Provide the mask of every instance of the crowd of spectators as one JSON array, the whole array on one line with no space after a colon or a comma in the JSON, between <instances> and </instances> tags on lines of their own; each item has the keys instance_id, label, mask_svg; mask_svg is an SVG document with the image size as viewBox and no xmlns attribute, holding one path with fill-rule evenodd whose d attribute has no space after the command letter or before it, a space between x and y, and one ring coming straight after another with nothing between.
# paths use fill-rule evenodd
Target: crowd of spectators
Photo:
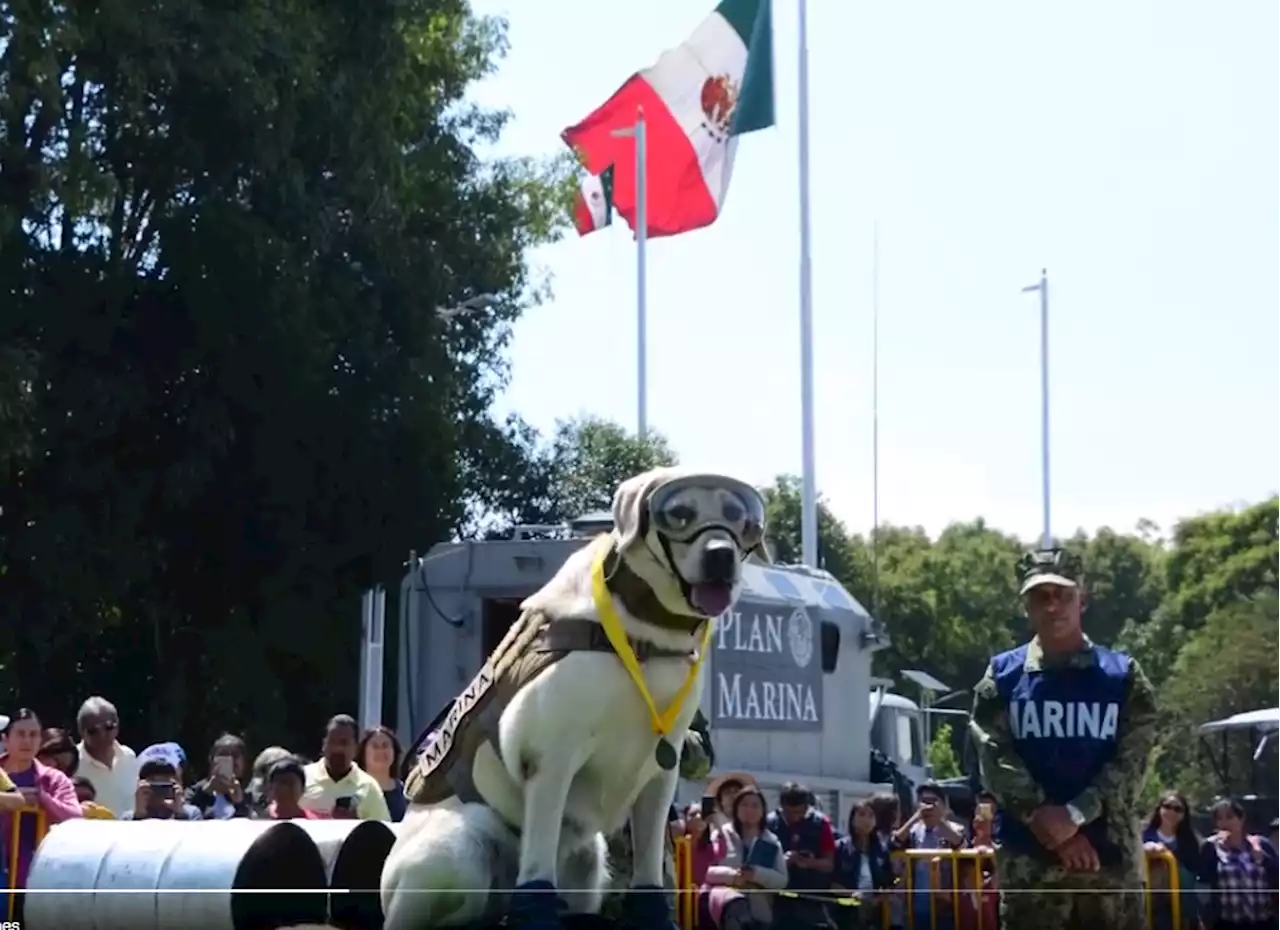
<instances>
[{"instance_id":1,"label":"crowd of spectators","mask_svg":"<svg viewBox=\"0 0 1280 930\"><path fill-rule=\"evenodd\" d=\"M324 729L316 758L278 746L264 747L254 757L244 739L228 732L215 740L204 758L192 758L175 742L156 743L136 752L122 740L118 710L105 698L94 696L83 702L74 725L78 743L66 729L44 727L36 712L26 707L0 719L0 867L6 887L23 888L43 823L43 828L81 817L127 821L158 819L198 821L238 818L267 819L402 819L407 805L398 773L402 747L392 730L378 726L361 734L355 719L342 713L331 718ZM24 812L39 816L22 816L15 834L13 818Z\"/></svg>"},{"instance_id":2,"label":"crowd of spectators","mask_svg":"<svg viewBox=\"0 0 1280 930\"><path fill-rule=\"evenodd\" d=\"M904 819L896 795L879 795L853 803L846 823L835 826L803 785L785 784L773 811L750 773L734 772L714 777L700 803L671 811L671 837L690 836L700 926L709 930L750 930L825 927L848 930L881 925L887 907L890 926L956 930L998 926L996 877L989 856L947 856L951 850L993 851L999 833L995 798L980 794L968 824L953 818L941 787L927 782L916 789L916 807ZM81 705L73 731L44 727L36 712L25 708L0 721L0 863L7 887L24 887L42 818L46 826L81 817L122 820L325 819L401 820L408 804L398 774L403 748L393 731L379 726L362 733L353 717L341 713L327 721L315 759L281 746L264 747L254 755L242 737L228 733L215 740L202 760L191 759L177 742L156 743L136 752L121 740L119 713L109 700L92 696ZM1186 798L1174 790L1162 795L1142 833L1147 850L1169 850L1177 864L1181 926L1174 927L1169 894L1157 897L1156 930L1228 929L1276 923L1277 858L1274 841L1245 832L1242 806L1226 799L1212 808L1214 834L1202 839L1191 826ZM893 856L899 850L938 851L938 855ZM15 834L12 819L24 810L44 815L23 817Z\"/></svg>"}]
</instances>

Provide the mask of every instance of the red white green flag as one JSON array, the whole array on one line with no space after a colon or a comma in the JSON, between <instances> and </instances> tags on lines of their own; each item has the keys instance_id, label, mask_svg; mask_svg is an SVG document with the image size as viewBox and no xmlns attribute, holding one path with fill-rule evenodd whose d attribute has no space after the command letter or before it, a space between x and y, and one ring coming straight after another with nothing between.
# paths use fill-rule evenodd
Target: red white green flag
<instances>
[{"instance_id":1,"label":"red white green flag","mask_svg":"<svg viewBox=\"0 0 1280 930\"><path fill-rule=\"evenodd\" d=\"M647 138L647 232L650 237L669 236L701 228L714 222L724 205L739 136L774 124L771 0L723 0L683 45L664 53L653 66L630 77L609 100L578 124L563 131L562 139L576 151L590 176L600 176L612 167L612 207L635 229L636 165L634 138L614 134L635 125L638 113L643 112ZM601 227L578 224L579 211L575 208L575 224L582 235ZM591 189L585 187L579 202L589 206Z\"/></svg>"},{"instance_id":2,"label":"red white green flag","mask_svg":"<svg viewBox=\"0 0 1280 930\"><path fill-rule=\"evenodd\" d=\"M612 220L613 206L613 168L609 167L599 175L587 175L582 181L573 206L573 221L579 235L585 235L610 225Z\"/></svg>"}]
</instances>

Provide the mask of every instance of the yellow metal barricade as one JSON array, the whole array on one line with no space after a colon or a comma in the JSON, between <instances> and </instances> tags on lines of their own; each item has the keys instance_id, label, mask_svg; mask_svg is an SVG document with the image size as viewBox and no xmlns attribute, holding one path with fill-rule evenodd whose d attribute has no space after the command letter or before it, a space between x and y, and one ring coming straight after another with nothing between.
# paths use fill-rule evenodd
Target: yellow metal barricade
<instances>
[{"instance_id":1,"label":"yellow metal barricade","mask_svg":"<svg viewBox=\"0 0 1280 930\"><path fill-rule=\"evenodd\" d=\"M1148 928L1156 928L1155 901L1163 894L1168 896L1172 930L1181 930L1181 898L1180 875L1177 861L1174 855L1166 849L1147 851L1144 858L1145 902ZM1152 880L1153 866L1161 866L1168 877L1167 888L1158 893L1153 893Z\"/></svg>"},{"instance_id":2,"label":"yellow metal barricade","mask_svg":"<svg viewBox=\"0 0 1280 930\"><path fill-rule=\"evenodd\" d=\"M696 930L698 912L697 901L698 890L693 883L692 838L688 836L683 836L674 841L674 864L676 888L676 908L677 922L682 930Z\"/></svg>"},{"instance_id":3,"label":"yellow metal barricade","mask_svg":"<svg viewBox=\"0 0 1280 930\"><path fill-rule=\"evenodd\" d=\"M986 871L994 872L994 859L989 852L973 850L905 850L892 853L893 862L902 868L897 891L903 894L904 919L907 930L938 930L938 901L948 893L941 880L944 863L950 867L949 893L953 927L971 926L978 930L997 930L986 919L984 904L988 896L997 893L986 887L984 879ZM927 895L929 904L929 928L916 926L914 903L917 895ZM915 882L915 864L921 860L928 861L929 879L928 888L917 888ZM882 911L882 923L884 930L891 926L891 902L885 902ZM974 914L972 921L965 921L964 903L966 898L972 902Z\"/></svg>"},{"instance_id":4,"label":"yellow metal barricade","mask_svg":"<svg viewBox=\"0 0 1280 930\"><path fill-rule=\"evenodd\" d=\"M34 818L35 828L35 845L39 845L47 831L47 820L44 810L35 806L30 806L14 811L9 818L10 828L7 840L7 851L8 893L6 897L6 920L13 921L18 897L14 892L18 889L22 826L30 818Z\"/></svg>"},{"instance_id":5,"label":"yellow metal barricade","mask_svg":"<svg viewBox=\"0 0 1280 930\"><path fill-rule=\"evenodd\" d=\"M984 871L996 872L992 853L972 850L907 850L894 852L891 859L902 869L895 890L904 902L904 925L907 930L939 930L938 901L946 896L946 889L942 889L941 875L943 864L950 864L951 926L961 930L997 930L985 912L984 903L999 890L984 887ZM1155 928L1155 899L1163 894L1168 896L1172 928L1181 928L1181 887L1176 858L1164 849L1146 853L1144 895L1148 928ZM929 928L917 927L913 905L916 894L927 894L929 902ZM915 865L921 858L929 862L929 888L920 890L915 887ZM1168 877L1167 888L1153 895L1151 881L1153 866L1161 866ZM891 928L891 903L885 902L882 912L883 930ZM974 911L971 919L964 913L962 896L971 896Z\"/></svg>"}]
</instances>

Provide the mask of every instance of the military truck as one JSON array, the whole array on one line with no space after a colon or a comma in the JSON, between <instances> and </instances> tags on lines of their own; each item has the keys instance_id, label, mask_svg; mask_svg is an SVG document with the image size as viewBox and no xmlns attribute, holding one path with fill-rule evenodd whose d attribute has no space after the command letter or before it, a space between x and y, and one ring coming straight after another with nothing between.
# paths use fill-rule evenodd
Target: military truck
<instances>
[{"instance_id":1,"label":"military truck","mask_svg":"<svg viewBox=\"0 0 1280 930\"><path fill-rule=\"evenodd\" d=\"M812 788L820 806L843 824L852 800L880 791L898 790L924 777L919 707L872 684L872 655L889 644L885 629L829 573L796 565L772 566L749 562L744 565L742 598L718 622L700 704L712 726L717 769L753 772L767 795L775 794L785 781L799 781ZM613 527L609 513L588 515L565 526L517 526L510 539L441 543L421 557L413 555L399 595L397 730L407 737L420 733L467 684L519 614L521 601L548 581L572 552ZM690 802L701 795L703 785L682 784L679 799Z\"/></svg>"}]
</instances>

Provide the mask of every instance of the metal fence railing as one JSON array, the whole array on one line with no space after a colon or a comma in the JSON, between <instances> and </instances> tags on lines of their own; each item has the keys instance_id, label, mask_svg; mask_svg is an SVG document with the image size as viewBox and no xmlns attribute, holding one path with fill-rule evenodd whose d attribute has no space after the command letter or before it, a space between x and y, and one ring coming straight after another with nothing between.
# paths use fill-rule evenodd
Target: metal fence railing
<instances>
[{"instance_id":1,"label":"metal fence railing","mask_svg":"<svg viewBox=\"0 0 1280 930\"><path fill-rule=\"evenodd\" d=\"M884 930L892 927L896 900L901 908L900 919L906 930L939 930L939 924L965 930L998 930L998 889L995 879L995 857L987 850L912 850L893 853L898 879L894 889L878 894L879 903L864 901L856 895L829 895L819 899L831 907L879 908L879 918L864 918L864 925L879 923ZM1145 853L1145 905L1148 927L1156 928L1158 902L1167 902L1168 927L1181 928L1181 891L1177 861L1166 849ZM675 861L677 920L681 930L699 930L698 889L693 885L692 846L688 836L675 841ZM920 860L928 862L928 887L917 887L915 867ZM918 920L918 895L928 900L928 921ZM950 921L940 919L949 910ZM801 897L784 891L781 896ZM804 898L818 898L815 894L805 894Z\"/></svg>"},{"instance_id":2,"label":"metal fence railing","mask_svg":"<svg viewBox=\"0 0 1280 930\"><path fill-rule=\"evenodd\" d=\"M12 812L9 817L9 829L5 845L6 854L7 891L5 895L5 921L10 922L14 921L18 898L14 892L17 887L21 861L23 824L34 819L35 845L39 844L47 832L48 824L44 810L35 806L29 806Z\"/></svg>"}]
</instances>

